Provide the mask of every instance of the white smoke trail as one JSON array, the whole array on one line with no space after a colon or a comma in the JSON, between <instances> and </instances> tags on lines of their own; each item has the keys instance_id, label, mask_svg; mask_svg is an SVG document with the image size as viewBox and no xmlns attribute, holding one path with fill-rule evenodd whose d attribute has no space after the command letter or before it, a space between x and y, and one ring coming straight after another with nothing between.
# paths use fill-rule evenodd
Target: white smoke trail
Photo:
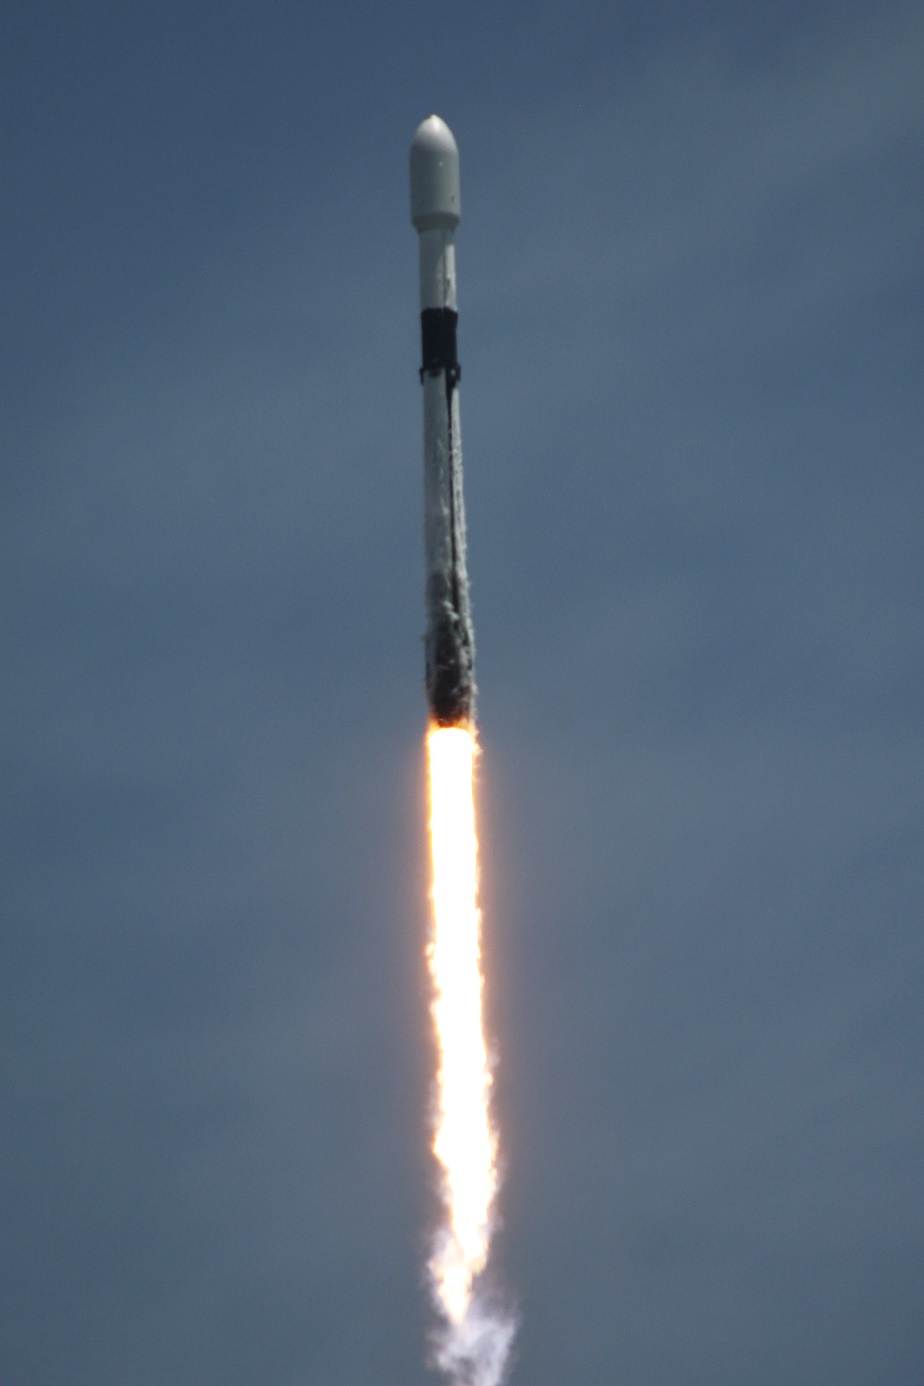
<instances>
[{"instance_id":1,"label":"white smoke trail","mask_svg":"<svg viewBox=\"0 0 924 1386\"><path fill-rule=\"evenodd\" d=\"M443 1322L434 1339L434 1362L458 1386L500 1386L517 1324L487 1298L483 1276L488 1265L496 1194L498 1189L497 1138L490 1121L489 1104L491 1077L483 1030L480 919L477 894L478 855L472 773L477 749L474 733L466 727L433 727L427 735L428 750L433 927L428 959L434 992L432 1008L439 1056L433 1150L441 1170L445 1221L436 1233L428 1265L434 1299Z\"/></svg>"}]
</instances>

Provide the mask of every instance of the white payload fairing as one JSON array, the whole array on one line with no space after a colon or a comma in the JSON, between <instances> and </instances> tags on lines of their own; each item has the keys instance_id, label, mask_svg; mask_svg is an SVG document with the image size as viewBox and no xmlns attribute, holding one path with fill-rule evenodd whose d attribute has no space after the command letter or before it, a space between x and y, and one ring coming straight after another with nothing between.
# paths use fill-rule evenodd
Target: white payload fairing
<instances>
[{"instance_id":1,"label":"white payload fairing","mask_svg":"<svg viewBox=\"0 0 924 1386\"><path fill-rule=\"evenodd\" d=\"M424 392L424 463L426 595L426 686L431 715L439 726L470 724L474 713L474 645L468 589L459 402L460 368L457 353L457 306L454 233L460 219L459 152L451 130L437 115L431 115L418 126L410 150L411 221L419 233L422 360L420 375Z\"/></svg>"}]
</instances>

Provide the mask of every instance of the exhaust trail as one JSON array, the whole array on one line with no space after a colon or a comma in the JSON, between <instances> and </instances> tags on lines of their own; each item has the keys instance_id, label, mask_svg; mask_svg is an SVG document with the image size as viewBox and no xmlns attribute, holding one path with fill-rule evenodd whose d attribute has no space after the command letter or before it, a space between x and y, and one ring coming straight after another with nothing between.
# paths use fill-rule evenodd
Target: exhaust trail
<instances>
[{"instance_id":1,"label":"exhaust trail","mask_svg":"<svg viewBox=\"0 0 924 1386\"><path fill-rule=\"evenodd\" d=\"M498 1143L490 1112L491 1074L483 1023L483 982L474 778L478 750L474 722L474 638L469 605L458 386L461 374L456 347L457 313L454 232L460 216L459 158L455 138L440 117L432 116L420 124L411 147L411 219L419 233L424 412L425 549L427 581L426 684L430 715L427 745L432 924L427 956L432 988L432 1013L438 1058L433 1140L443 1211L427 1263L431 1289L440 1324L433 1337L433 1362L457 1386L499 1386L505 1375L517 1323L491 1296L488 1275L498 1185Z\"/></svg>"},{"instance_id":2,"label":"exhaust trail","mask_svg":"<svg viewBox=\"0 0 924 1386\"><path fill-rule=\"evenodd\" d=\"M513 1321L486 1302L480 1279L488 1266L495 1199L498 1189L497 1138L490 1121L491 1076L482 1020L483 985L477 888L478 853L473 788L476 742L469 728L432 726L427 737L432 883L433 933L427 956L433 988L432 1011L438 1050L437 1097L433 1149L441 1171L445 1220L436 1233L428 1264L435 1300L445 1323L435 1339L435 1362L455 1380L473 1386L494 1386L501 1380L515 1329Z\"/></svg>"}]
</instances>

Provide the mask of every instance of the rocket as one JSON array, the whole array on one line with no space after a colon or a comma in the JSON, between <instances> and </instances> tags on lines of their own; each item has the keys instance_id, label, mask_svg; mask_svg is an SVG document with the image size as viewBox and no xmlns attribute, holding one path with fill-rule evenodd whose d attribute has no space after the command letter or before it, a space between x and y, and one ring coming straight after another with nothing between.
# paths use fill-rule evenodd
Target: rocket
<instances>
[{"instance_id":1,"label":"rocket","mask_svg":"<svg viewBox=\"0 0 924 1386\"><path fill-rule=\"evenodd\" d=\"M418 126L410 150L411 221L419 234L420 291L424 422L424 467L426 598L426 690L432 721L441 726L465 725L474 720L474 644L468 588L459 401L460 367L457 354L457 306L454 233L460 219L459 152L451 130L437 115L431 115Z\"/></svg>"}]
</instances>

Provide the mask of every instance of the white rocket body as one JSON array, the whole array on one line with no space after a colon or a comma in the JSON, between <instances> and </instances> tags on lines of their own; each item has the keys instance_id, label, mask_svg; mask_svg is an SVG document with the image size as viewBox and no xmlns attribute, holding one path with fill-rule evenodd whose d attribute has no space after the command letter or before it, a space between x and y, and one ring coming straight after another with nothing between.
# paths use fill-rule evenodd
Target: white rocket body
<instances>
[{"instance_id":1,"label":"white rocket body","mask_svg":"<svg viewBox=\"0 0 924 1386\"><path fill-rule=\"evenodd\" d=\"M457 311L454 232L460 217L459 155L457 145L447 125L435 114L420 124L411 146L411 219L419 233L422 354L421 378L424 392L424 442L425 544L427 625L426 637L427 691L432 717L442 726L470 722L474 709L474 645L468 593L459 400L460 369L456 351Z\"/></svg>"}]
</instances>

